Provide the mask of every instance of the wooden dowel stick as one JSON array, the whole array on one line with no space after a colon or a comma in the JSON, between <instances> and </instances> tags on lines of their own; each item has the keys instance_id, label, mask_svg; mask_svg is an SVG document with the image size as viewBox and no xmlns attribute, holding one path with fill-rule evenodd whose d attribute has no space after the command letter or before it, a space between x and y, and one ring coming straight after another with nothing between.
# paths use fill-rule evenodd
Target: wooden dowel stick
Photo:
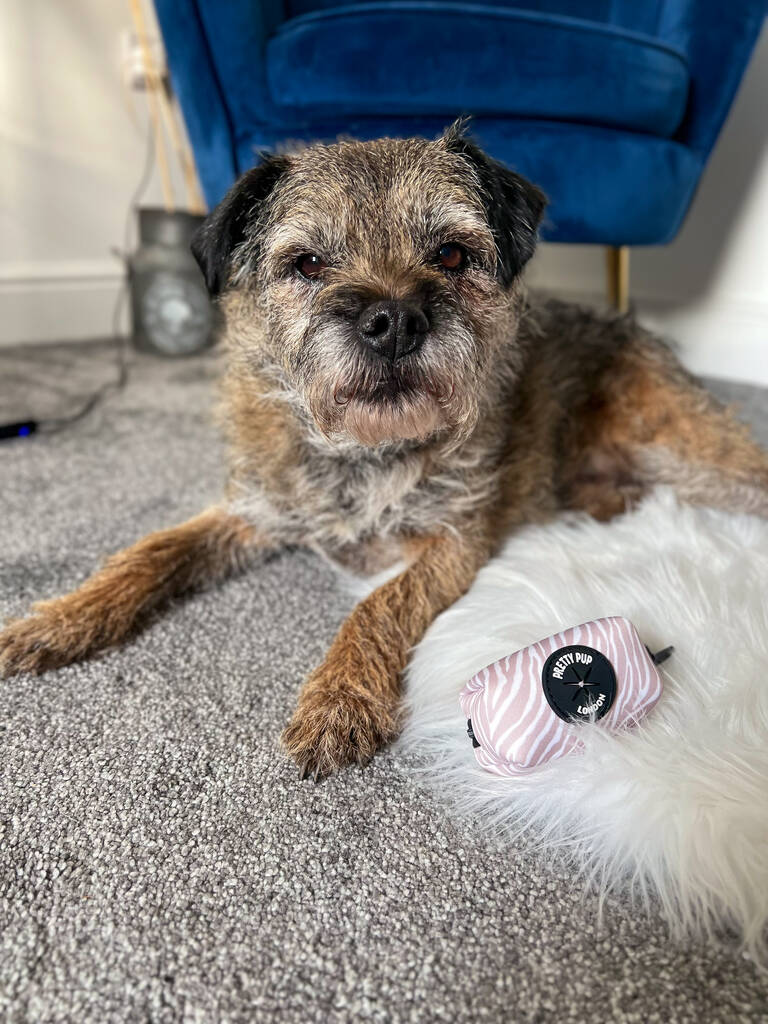
<instances>
[{"instance_id":1,"label":"wooden dowel stick","mask_svg":"<svg viewBox=\"0 0 768 1024\"><path fill-rule=\"evenodd\" d=\"M162 129L158 86L159 78L151 56L143 13L139 0L129 0L132 15L142 53L147 81L147 95L155 140L155 144L166 212L174 212L176 204Z\"/></svg>"},{"instance_id":2,"label":"wooden dowel stick","mask_svg":"<svg viewBox=\"0 0 768 1024\"><path fill-rule=\"evenodd\" d=\"M204 213L206 208L198 182L193 160L181 132L175 110L161 80L159 86L160 103L168 130L184 177L188 205L191 213Z\"/></svg>"}]
</instances>

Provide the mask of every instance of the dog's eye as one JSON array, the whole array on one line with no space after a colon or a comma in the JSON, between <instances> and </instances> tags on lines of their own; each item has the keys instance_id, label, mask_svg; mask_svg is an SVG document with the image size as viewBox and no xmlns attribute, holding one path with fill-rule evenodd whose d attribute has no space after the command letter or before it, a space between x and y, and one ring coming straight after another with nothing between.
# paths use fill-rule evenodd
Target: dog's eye
<instances>
[{"instance_id":1,"label":"dog's eye","mask_svg":"<svg viewBox=\"0 0 768 1024\"><path fill-rule=\"evenodd\" d=\"M457 271L461 270L465 267L467 260L467 255L466 251L462 246L452 243L448 243L438 248L437 257L440 266L449 271Z\"/></svg>"},{"instance_id":2,"label":"dog's eye","mask_svg":"<svg viewBox=\"0 0 768 1024\"><path fill-rule=\"evenodd\" d=\"M306 253L301 255L296 259L295 264L296 269L303 277L311 280L317 278L323 270L327 268L327 264L319 256L312 254Z\"/></svg>"}]
</instances>

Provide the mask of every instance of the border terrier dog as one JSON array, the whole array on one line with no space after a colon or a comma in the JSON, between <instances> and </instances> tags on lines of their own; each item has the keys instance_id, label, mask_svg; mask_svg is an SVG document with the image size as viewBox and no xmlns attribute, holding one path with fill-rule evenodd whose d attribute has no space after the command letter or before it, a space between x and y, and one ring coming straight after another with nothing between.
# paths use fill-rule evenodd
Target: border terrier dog
<instances>
[{"instance_id":1,"label":"border terrier dog","mask_svg":"<svg viewBox=\"0 0 768 1024\"><path fill-rule=\"evenodd\" d=\"M466 592L476 574L511 530L570 509L608 520L658 483L671 484L685 500L768 515L768 458L739 423L683 370L667 347L626 318L599 315L560 303L530 304L520 276L533 251L546 200L540 189L484 154L456 124L440 138L345 142L269 157L242 177L202 226L192 246L211 293L219 302L229 363L223 385L223 420L231 450L229 482L224 502L182 525L155 533L115 556L71 594L37 604L29 617L9 623L0 636L0 666L6 674L58 667L122 641L165 601L241 569L260 551L286 545L306 545L355 570L370 573L400 562L406 566L356 606L304 687L282 741L304 776L320 777L352 762L363 763L398 733L402 674L412 649L434 618Z\"/></svg>"}]
</instances>

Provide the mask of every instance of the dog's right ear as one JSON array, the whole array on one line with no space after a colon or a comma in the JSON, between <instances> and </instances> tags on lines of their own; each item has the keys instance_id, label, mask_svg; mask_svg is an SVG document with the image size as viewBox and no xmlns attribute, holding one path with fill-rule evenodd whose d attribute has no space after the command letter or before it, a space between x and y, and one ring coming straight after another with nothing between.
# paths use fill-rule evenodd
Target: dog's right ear
<instances>
[{"instance_id":1,"label":"dog's right ear","mask_svg":"<svg viewBox=\"0 0 768 1024\"><path fill-rule=\"evenodd\" d=\"M289 167L290 161L284 156L267 156L259 165L247 172L240 178L197 230L191 242L191 250L201 269L210 295L214 299L227 286L234 250L245 240L247 227L271 193L277 182Z\"/></svg>"}]
</instances>

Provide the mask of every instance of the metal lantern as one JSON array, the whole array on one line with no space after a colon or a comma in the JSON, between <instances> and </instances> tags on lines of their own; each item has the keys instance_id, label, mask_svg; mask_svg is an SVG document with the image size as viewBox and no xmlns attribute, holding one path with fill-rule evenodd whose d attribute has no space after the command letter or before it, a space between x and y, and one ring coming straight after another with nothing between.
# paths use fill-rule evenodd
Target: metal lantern
<instances>
[{"instance_id":1,"label":"metal lantern","mask_svg":"<svg viewBox=\"0 0 768 1024\"><path fill-rule=\"evenodd\" d=\"M184 211L170 212L157 208L139 209L139 248L129 259L129 272L134 342L138 349L168 356L182 356L199 352L212 342L212 310L203 278L190 250L191 237L205 217Z\"/></svg>"}]
</instances>

